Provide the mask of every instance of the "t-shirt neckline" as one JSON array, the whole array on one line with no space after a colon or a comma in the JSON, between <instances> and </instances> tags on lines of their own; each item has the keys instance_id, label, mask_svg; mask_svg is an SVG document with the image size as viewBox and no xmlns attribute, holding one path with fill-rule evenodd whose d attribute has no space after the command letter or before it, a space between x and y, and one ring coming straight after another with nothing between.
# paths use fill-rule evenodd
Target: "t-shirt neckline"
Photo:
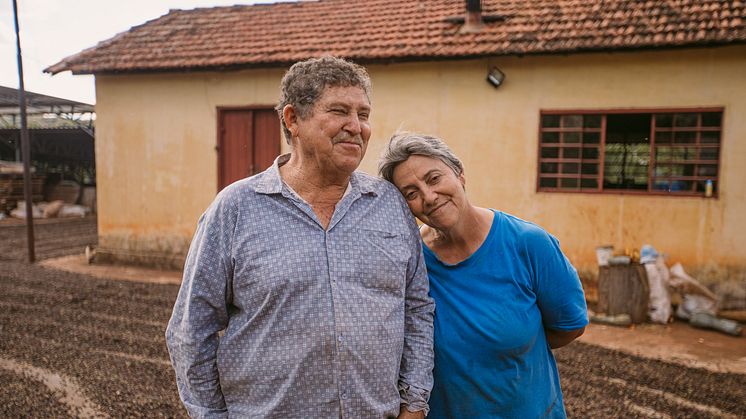
<instances>
[{"instance_id":1,"label":"t-shirt neckline","mask_svg":"<svg viewBox=\"0 0 746 419\"><path fill-rule=\"evenodd\" d=\"M497 227L498 215L498 211L494 209L490 208L493 213L493 219L488 234L485 239L476 250L465 259L454 264L444 262L429 248L425 242L421 239L424 252L431 256L436 261L443 266L450 268L455 268L468 265L472 260L476 260L485 250L484 250L492 239L494 235L494 231Z\"/></svg>"}]
</instances>

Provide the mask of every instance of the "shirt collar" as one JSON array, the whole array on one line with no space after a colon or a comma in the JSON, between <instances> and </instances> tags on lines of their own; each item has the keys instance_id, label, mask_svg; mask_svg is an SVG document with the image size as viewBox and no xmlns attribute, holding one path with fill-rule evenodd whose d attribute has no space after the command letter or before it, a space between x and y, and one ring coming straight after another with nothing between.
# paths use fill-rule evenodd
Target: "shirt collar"
<instances>
[{"instance_id":1,"label":"shirt collar","mask_svg":"<svg viewBox=\"0 0 746 419\"><path fill-rule=\"evenodd\" d=\"M274 161L272 165L263 174L258 180L255 189L257 193L272 194L282 193L283 182L279 172L279 167L290 159L290 153L279 155Z\"/></svg>"},{"instance_id":2,"label":"shirt collar","mask_svg":"<svg viewBox=\"0 0 746 419\"><path fill-rule=\"evenodd\" d=\"M278 156L274 161L271 167L267 169L258 181L255 187L256 193L271 194L278 194L282 192L283 186L283 181L280 175L279 167L287 162L290 157L290 153L285 153ZM362 194L369 194L378 195L372 178L361 174L356 171L351 174L350 181L351 192L359 191Z\"/></svg>"},{"instance_id":3,"label":"shirt collar","mask_svg":"<svg viewBox=\"0 0 746 419\"><path fill-rule=\"evenodd\" d=\"M376 190L374 182L372 177L361 174L356 171L352 174L350 182L353 190L358 190L361 195L367 194L371 194L377 196L378 194Z\"/></svg>"}]
</instances>

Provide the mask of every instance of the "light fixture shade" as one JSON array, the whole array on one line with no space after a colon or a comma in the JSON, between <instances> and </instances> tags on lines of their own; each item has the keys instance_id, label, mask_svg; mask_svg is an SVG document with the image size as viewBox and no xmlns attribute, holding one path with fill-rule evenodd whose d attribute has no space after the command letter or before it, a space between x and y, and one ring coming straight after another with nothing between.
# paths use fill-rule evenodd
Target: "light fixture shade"
<instances>
[{"instance_id":1,"label":"light fixture shade","mask_svg":"<svg viewBox=\"0 0 746 419\"><path fill-rule=\"evenodd\" d=\"M487 76L487 80L493 87L498 88L503 82L505 78L505 74L501 70L496 67L492 67L488 72Z\"/></svg>"}]
</instances>

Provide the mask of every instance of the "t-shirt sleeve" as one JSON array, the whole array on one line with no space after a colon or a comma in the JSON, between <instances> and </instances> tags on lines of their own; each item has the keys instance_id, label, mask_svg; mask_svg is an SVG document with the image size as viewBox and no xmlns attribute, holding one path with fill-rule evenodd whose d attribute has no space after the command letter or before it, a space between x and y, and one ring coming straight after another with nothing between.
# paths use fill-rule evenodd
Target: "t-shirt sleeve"
<instances>
[{"instance_id":1,"label":"t-shirt sleeve","mask_svg":"<svg viewBox=\"0 0 746 419\"><path fill-rule=\"evenodd\" d=\"M545 327L552 329L565 331L579 329L588 324L587 309L584 293L577 272L561 250L558 240L542 229L537 227L527 235L526 244L532 270L533 287L536 297L537 304L542 314L542 320Z\"/></svg>"}]
</instances>

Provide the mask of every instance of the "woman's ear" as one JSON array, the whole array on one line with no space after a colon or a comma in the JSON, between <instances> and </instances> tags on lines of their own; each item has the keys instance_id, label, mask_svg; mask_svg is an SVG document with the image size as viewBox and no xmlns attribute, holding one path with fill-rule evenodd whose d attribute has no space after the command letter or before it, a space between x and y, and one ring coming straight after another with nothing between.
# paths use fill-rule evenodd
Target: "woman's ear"
<instances>
[{"instance_id":1,"label":"woman's ear","mask_svg":"<svg viewBox=\"0 0 746 419\"><path fill-rule=\"evenodd\" d=\"M296 111L292 105L288 104L283 107L282 112L284 121L286 126L290 132L293 138L296 136L298 128L297 123L299 117Z\"/></svg>"}]
</instances>

